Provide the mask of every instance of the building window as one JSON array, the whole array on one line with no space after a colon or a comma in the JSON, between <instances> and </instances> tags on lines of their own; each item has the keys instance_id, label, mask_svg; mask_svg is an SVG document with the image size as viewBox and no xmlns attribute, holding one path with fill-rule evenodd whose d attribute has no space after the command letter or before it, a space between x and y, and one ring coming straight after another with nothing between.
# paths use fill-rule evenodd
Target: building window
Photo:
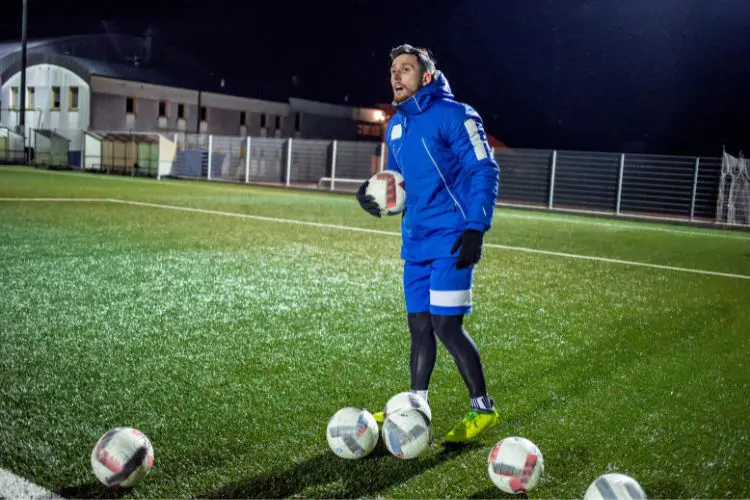
<instances>
[{"instance_id":1,"label":"building window","mask_svg":"<svg viewBox=\"0 0 750 500\"><path fill-rule=\"evenodd\" d=\"M16 109L20 107L19 96L19 88L17 87L11 87L10 102L10 109Z\"/></svg>"},{"instance_id":2,"label":"building window","mask_svg":"<svg viewBox=\"0 0 750 500\"><path fill-rule=\"evenodd\" d=\"M200 121L207 121L207 107L205 106L201 106L200 111Z\"/></svg>"},{"instance_id":3,"label":"building window","mask_svg":"<svg viewBox=\"0 0 750 500\"><path fill-rule=\"evenodd\" d=\"M266 125L267 118L265 113L262 113L261 116L261 120L260 127L262 128L266 128L267 123Z\"/></svg>"},{"instance_id":4,"label":"building window","mask_svg":"<svg viewBox=\"0 0 750 500\"><path fill-rule=\"evenodd\" d=\"M35 92L35 88L33 87L28 87L27 91L26 108L27 109L33 109L35 106L35 98L34 100Z\"/></svg>"},{"instance_id":5,"label":"building window","mask_svg":"<svg viewBox=\"0 0 750 500\"><path fill-rule=\"evenodd\" d=\"M240 114L240 126L246 126L246 113L245 111L241 111Z\"/></svg>"},{"instance_id":6,"label":"building window","mask_svg":"<svg viewBox=\"0 0 750 500\"><path fill-rule=\"evenodd\" d=\"M60 110L61 102L61 88L58 86L53 86L52 89L52 110Z\"/></svg>"},{"instance_id":7,"label":"building window","mask_svg":"<svg viewBox=\"0 0 750 500\"><path fill-rule=\"evenodd\" d=\"M167 101L160 101L159 104L158 110L160 119L161 118L166 118L167 116Z\"/></svg>"},{"instance_id":8,"label":"building window","mask_svg":"<svg viewBox=\"0 0 750 500\"><path fill-rule=\"evenodd\" d=\"M300 129L301 117L301 113L296 111L295 116L294 129L295 131L299 131Z\"/></svg>"},{"instance_id":9,"label":"building window","mask_svg":"<svg viewBox=\"0 0 750 500\"><path fill-rule=\"evenodd\" d=\"M126 100L126 113L129 114L134 114L135 112L135 98L133 97L127 97Z\"/></svg>"},{"instance_id":10,"label":"building window","mask_svg":"<svg viewBox=\"0 0 750 500\"><path fill-rule=\"evenodd\" d=\"M78 110L79 104L79 87L70 87L69 92L69 108L72 112Z\"/></svg>"},{"instance_id":11,"label":"building window","mask_svg":"<svg viewBox=\"0 0 750 500\"><path fill-rule=\"evenodd\" d=\"M179 119L185 119L185 105L183 104L178 104L178 108L177 117Z\"/></svg>"},{"instance_id":12,"label":"building window","mask_svg":"<svg viewBox=\"0 0 750 500\"><path fill-rule=\"evenodd\" d=\"M281 117L280 115L276 115L275 118L275 128L276 130L280 130L281 128Z\"/></svg>"}]
</instances>

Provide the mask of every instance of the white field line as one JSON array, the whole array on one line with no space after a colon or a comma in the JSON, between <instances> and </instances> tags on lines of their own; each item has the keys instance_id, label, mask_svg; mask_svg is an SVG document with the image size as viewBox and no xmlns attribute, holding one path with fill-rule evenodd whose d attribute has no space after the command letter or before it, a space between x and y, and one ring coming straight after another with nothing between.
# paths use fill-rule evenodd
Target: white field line
<instances>
[{"instance_id":1,"label":"white field line","mask_svg":"<svg viewBox=\"0 0 750 500\"><path fill-rule=\"evenodd\" d=\"M0 498L17 499L61 499L61 497L48 490L26 480L4 469L0 468Z\"/></svg>"},{"instance_id":2,"label":"white field line","mask_svg":"<svg viewBox=\"0 0 750 500\"><path fill-rule=\"evenodd\" d=\"M596 215L603 215L612 216L609 212L559 208L554 211L537 215L530 213L522 213L496 212L496 216L500 218L515 218L596 226L627 230L631 229L661 232L685 235L745 240L750 241L750 234L746 235L728 232L711 231L708 227L706 232L691 230L683 230L655 225L640 224L636 222L617 221L611 222L599 221L584 217L573 218L577 216ZM97 176L96 178L116 181L135 182L148 182L153 183L153 179L121 176ZM49 171L43 170L28 170L24 169L24 173L34 173L50 175L81 176L80 172ZM520 204L498 202L496 205L502 208L538 209L538 207ZM684 219L671 219L667 217L656 217L640 216L645 220L650 220L663 223L671 220L684 222ZM209 183L201 184L205 187L226 187L226 183L216 181L216 185ZM0 198L0 201L24 200L29 201L38 200L33 198ZM50 198L46 201L76 201L62 198L54 199ZM178 183L165 183L157 185L178 187ZM98 200L78 198L82 201L96 201ZM259 183L255 183L250 186L264 186ZM243 183L236 186L248 186ZM275 188L278 184L269 184Z\"/></svg>"},{"instance_id":3,"label":"white field line","mask_svg":"<svg viewBox=\"0 0 750 500\"><path fill-rule=\"evenodd\" d=\"M628 223L624 221L612 222L589 220L582 218L567 218L563 213L551 213L543 215L537 215L521 213L496 212L496 217L503 218L510 218L536 220L568 224L578 224L605 227L616 229L653 231L690 236L700 236L744 240L750 242L750 234L722 233L717 230L704 232L692 230L682 230L652 225L632 223Z\"/></svg>"},{"instance_id":4,"label":"white field line","mask_svg":"<svg viewBox=\"0 0 750 500\"><path fill-rule=\"evenodd\" d=\"M11 202L15 201L24 202L32 202L36 201L41 202L111 202L115 200L103 198L0 198L0 201Z\"/></svg>"},{"instance_id":5,"label":"white field line","mask_svg":"<svg viewBox=\"0 0 750 500\"><path fill-rule=\"evenodd\" d=\"M151 203L126 200L111 199L112 202L132 205L185 211L204 214L224 216L258 220L271 222L295 224L328 229L333 229L394 236L401 236L401 234L396 232L369 229L324 223L297 220L228 212L213 210Z\"/></svg>"},{"instance_id":6,"label":"white field line","mask_svg":"<svg viewBox=\"0 0 750 500\"><path fill-rule=\"evenodd\" d=\"M89 199L93 201L108 201L114 203L198 213L202 214L223 216L280 223L284 223L329 229L393 236L400 237L400 232L378 230L323 223L237 213L153 203L114 199ZM746 275L664 265L642 262L576 254L496 244L486 243L485 247L512 251L599 262L657 269L737 279L750 280L750 276ZM74 199L56 198L52 199L38 198L0 198L0 201L61 201L65 200L74 201L86 201L86 199Z\"/></svg>"},{"instance_id":7,"label":"white field line","mask_svg":"<svg viewBox=\"0 0 750 500\"><path fill-rule=\"evenodd\" d=\"M559 252L521 247L516 247L494 244L485 244L484 246L495 248L521 252L542 254L552 256L617 264L646 267L664 270L693 273L697 274L726 277L740 279L750 280L750 276L746 275L727 273L705 270L680 267L617 259Z\"/></svg>"},{"instance_id":8,"label":"white field line","mask_svg":"<svg viewBox=\"0 0 750 500\"><path fill-rule=\"evenodd\" d=\"M719 232L720 228L706 228L706 232L665 227L661 225L648 225L645 221L650 220L663 223L671 221L685 222L685 219L665 217L659 217L639 216L645 220L642 224L635 221L618 221L608 222L585 217L587 215L598 215L613 216L610 212L580 209L565 209L557 208L553 211L543 212L540 207L521 204L507 203L501 201L495 204L502 208L511 208L532 209L540 214L509 212L496 212L496 217L503 218L515 218L596 226L627 230L631 229L661 232L686 235L745 240L750 241L750 233L746 235L729 232ZM153 179L136 177L116 176L101 175L94 178L116 181L154 183ZM74 171L70 172L61 171L33 170L23 167L23 172L43 175L82 176L81 172ZM227 187L226 183L217 181L215 185L208 183L200 183L204 187ZM161 181L156 185L178 187L183 184ZM23 200L22 198L0 198L0 201ZM263 183L254 183L249 186L265 186ZM271 183L270 186L278 187L278 184ZM20 170L17 166L9 169ZM239 186L248 186L244 184L235 184Z\"/></svg>"}]
</instances>

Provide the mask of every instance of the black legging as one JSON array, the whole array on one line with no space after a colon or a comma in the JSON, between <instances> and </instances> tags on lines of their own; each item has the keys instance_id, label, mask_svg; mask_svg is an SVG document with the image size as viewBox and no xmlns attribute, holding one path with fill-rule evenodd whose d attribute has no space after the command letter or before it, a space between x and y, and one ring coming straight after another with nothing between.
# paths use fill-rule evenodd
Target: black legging
<instances>
[{"instance_id":1,"label":"black legging","mask_svg":"<svg viewBox=\"0 0 750 500\"><path fill-rule=\"evenodd\" d=\"M411 355L410 362L412 390L427 390L436 359L437 348L436 335L446 347L452 356L472 398L480 397L486 394L486 384L479 352L471 338L463 327L463 315L449 316L433 315L428 312L408 313L408 324L411 335Z\"/></svg>"}]
</instances>

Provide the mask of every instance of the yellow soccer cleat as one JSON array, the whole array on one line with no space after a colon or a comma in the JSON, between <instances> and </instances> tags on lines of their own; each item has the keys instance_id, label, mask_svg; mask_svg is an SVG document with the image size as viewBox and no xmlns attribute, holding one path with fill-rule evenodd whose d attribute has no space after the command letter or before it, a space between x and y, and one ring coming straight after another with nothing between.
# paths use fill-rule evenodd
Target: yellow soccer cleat
<instances>
[{"instance_id":1,"label":"yellow soccer cleat","mask_svg":"<svg viewBox=\"0 0 750 500\"><path fill-rule=\"evenodd\" d=\"M384 413L383 411L379 411L372 414L375 420L379 425L383 424L384 420Z\"/></svg>"},{"instance_id":2,"label":"yellow soccer cleat","mask_svg":"<svg viewBox=\"0 0 750 500\"><path fill-rule=\"evenodd\" d=\"M466 443L471 441L487 430L497 425L500 419L498 412L496 410L488 411L479 411L471 409L455 427L444 436L443 441L445 444Z\"/></svg>"}]
</instances>

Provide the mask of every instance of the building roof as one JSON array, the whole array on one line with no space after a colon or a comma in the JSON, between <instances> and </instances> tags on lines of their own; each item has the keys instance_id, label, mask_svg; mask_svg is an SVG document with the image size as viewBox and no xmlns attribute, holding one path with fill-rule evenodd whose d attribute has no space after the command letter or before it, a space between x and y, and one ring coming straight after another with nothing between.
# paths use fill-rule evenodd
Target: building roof
<instances>
[{"instance_id":1,"label":"building roof","mask_svg":"<svg viewBox=\"0 0 750 500\"><path fill-rule=\"evenodd\" d=\"M144 68L85 58L75 57L68 56L68 59L80 65L90 75L121 79L140 82L171 86L184 86L185 80L182 78L154 68Z\"/></svg>"},{"instance_id":2,"label":"building roof","mask_svg":"<svg viewBox=\"0 0 750 500\"><path fill-rule=\"evenodd\" d=\"M254 78L230 76L224 77L187 52L147 38L115 34L93 34L31 40L27 41L27 65L43 63L57 64L73 71L85 80L94 75L131 81L155 84L286 103L293 92L292 82L271 81ZM6 79L20 70L21 42L0 42L0 80Z\"/></svg>"},{"instance_id":3,"label":"building roof","mask_svg":"<svg viewBox=\"0 0 750 500\"><path fill-rule=\"evenodd\" d=\"M43 136L47 138L70 142L70 139L61 135L54 131L49 129L34 129L34 132L39 135Z\"/></svg>"},{"instance_id":4,"label":"building roof","mask_svg":"<svg viewBox=\"0 0 750 500\"><path fill-rule=\"evenodd\" d=\"M67 68L89 82L91 75L207 92L285 103L292 97L315 100L314 92L295 85L293 79L286 81L261 79L244 75L221 75L188 52L149 37L106 33L77 35L31 40L27 40L27 66L48 63ZM0 82L19 72L21 67L21 42L0 42ZM353 102L339 103L347 107L367 107Z\"/></svg>"},{"instance_id":5,"label":"building roof","mask_svg":"<svg viewBox=\"0 0 750 500\"><path fill-rule=\"evenodd\" d=\"M21 48L21 43L19 42L16 43L12 42L5 42L0 44L0 59L8 55L16 52L20 52ZM39 40L27 42L27 50L41 46L47 43L49 43L50 39L46 39L42 40Z\"/></svg>"},{"instance_id":6,"label":"building roof","mask_svg":"<svg viewBox=\"0 0 750 500\"><path fill-rule=\"evenodd\" d=\"M156 42L150 38L116 34L93 34L31 40L27 41L27 65L49 62L67 67L87 79L92 75L97 75L149 83L175 85L185 88L195 88L210 87L215 78L206 65L185 51ZM0 77L5 79L20 70L21 43L17 42L0 43Z\"/></svg>"}]
</instances>

